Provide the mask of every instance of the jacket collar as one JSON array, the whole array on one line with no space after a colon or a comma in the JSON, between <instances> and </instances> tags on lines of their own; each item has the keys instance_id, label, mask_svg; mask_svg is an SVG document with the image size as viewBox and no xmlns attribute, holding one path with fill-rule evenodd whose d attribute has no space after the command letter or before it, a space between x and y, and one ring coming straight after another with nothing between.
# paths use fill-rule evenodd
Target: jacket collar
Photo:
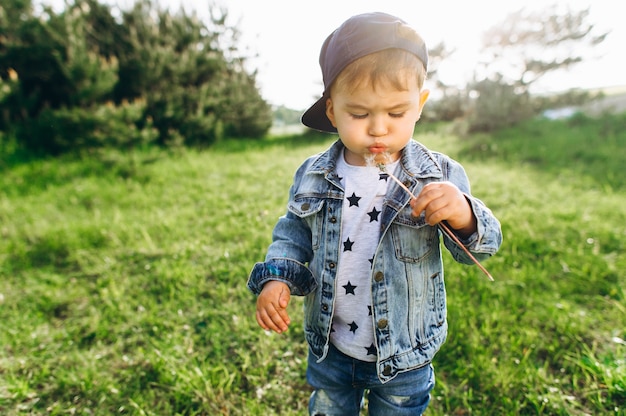
<instances>
[{"instance_id":1,"label":"jacket collar","mask_svg":"<svg viewBox=\"0 0 626 416\"><path fill-rule=\"evenodd\" d=\"M420 143L412 139L403 150L401 158L401 165L404 171L410 176L416 178L443 178L443 172L442 168L431 152L424 146Z\"/></svg>"}]
</instances>

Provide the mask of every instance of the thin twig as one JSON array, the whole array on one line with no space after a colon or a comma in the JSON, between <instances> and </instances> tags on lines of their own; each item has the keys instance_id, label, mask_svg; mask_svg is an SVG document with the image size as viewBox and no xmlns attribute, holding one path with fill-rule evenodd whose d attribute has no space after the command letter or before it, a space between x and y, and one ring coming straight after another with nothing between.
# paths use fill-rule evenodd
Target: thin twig
<instances>
[{"instance_id":1,"label":"thin twig","mask_svg":"<svg viewBox=\"0 0 626 416\"><path fill-rule=\"evenodd\" d=\"M465 246L448 226L444 222L440 222L438 225L440 229L450 237L470 258L491 281L494 281L494 279L484 266L479 262ZM409 188L402 183L397 177L386 169L386 165L384 163L380 163L376 165L381 171L385 173L390 177L404 190L415 200L416 197Z\"/></svg>"},{"instance_id":2,"label":"thin twig","mask_svg":"<svg viewBox=\"0 0 626 416\"><path fill-rule=\"evenodd\" d=\"M480 269L492 282L494 279L490 273L487 270L472 254L462 243L454 233L444 222L440 222L438 225L446 234L456 242L458 246L462 248L464 251L471 259Z\"/></svg>"}]
</instances>

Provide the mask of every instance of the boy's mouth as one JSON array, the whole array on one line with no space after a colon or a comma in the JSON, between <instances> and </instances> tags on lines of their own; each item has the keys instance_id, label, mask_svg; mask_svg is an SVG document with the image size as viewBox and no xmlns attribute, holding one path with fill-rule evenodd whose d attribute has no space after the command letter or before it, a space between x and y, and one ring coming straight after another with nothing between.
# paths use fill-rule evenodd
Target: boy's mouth
<instances>
[{"instance_id":1,"label":"boy's mouth","mask_svg":"<svg viewBox=\"0 0 626 416\"><path fill-rule=\"evenodd\" d=\"M373 154L378 154L383 153L387 151L387 149L384 145L380 145L376 144L369 147L368 146L368 151Z\"/></svg>"}]
</instances>

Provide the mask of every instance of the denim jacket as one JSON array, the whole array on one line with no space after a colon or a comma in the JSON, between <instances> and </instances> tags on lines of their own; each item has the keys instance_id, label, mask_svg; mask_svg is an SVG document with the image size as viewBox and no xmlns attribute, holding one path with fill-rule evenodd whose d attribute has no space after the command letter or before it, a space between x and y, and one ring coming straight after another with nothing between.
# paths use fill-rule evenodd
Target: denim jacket
<instances>
[{"instance_id":1,"label":"denim jacket","mask_svg":"<svg viewBox=\"0 0 626 416\"><path fill-rule=\"evenodd\" d=\"M376 339L378 376L384 384L399 373L428 364L447 337L446 297L438 227L427 225L423 214L418 217L411 216L410 195L393 181L387 193L381 217L380 239L372 265L371 282L372 316ZM267 281L276 280L287 283L293 295L305 296L305 336L312 353L321 361L327 355L336 293L335 280L341 245L342 204L344 193L336 172L336 162L344 150L343 144L338 140L327 150L306 160L297 171L290 191L286 214L279 219L273 231L273 241L268 250L265 261L254 265L248 281L249 290L258 295ZM479 261L494 254L501 244L502 236L499 222L481 201L471 196L469 181L461 165L442 154L430 151L412 139L403 150L397 176L416 196L427 183L437 181L451 181L464 193L477 220L477 232L462 241ZM444 233L444 244L457 262L472 264L471 258Z\"/></svg>"}]
</instances>

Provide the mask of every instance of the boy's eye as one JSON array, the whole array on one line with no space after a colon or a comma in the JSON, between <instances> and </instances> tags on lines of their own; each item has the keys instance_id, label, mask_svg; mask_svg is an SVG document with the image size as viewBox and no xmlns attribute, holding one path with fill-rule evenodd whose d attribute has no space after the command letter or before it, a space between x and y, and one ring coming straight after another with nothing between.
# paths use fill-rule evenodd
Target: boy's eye
<instances>
[{"instance_id":1,"label":"boy's eye","mask_svg":"<svg viewBox=\"0 0 626 416\"><path fill-rule=\"evenodd\" d=\"M357 114L351 113L350 116L355 119L363 119L367 118L369 114L368 113L362 114ZM405 113L406 112L402 112L398 113L388 113L389 117L394 118L400 118L404 117Z\"/></svg>"}]
</instances>

